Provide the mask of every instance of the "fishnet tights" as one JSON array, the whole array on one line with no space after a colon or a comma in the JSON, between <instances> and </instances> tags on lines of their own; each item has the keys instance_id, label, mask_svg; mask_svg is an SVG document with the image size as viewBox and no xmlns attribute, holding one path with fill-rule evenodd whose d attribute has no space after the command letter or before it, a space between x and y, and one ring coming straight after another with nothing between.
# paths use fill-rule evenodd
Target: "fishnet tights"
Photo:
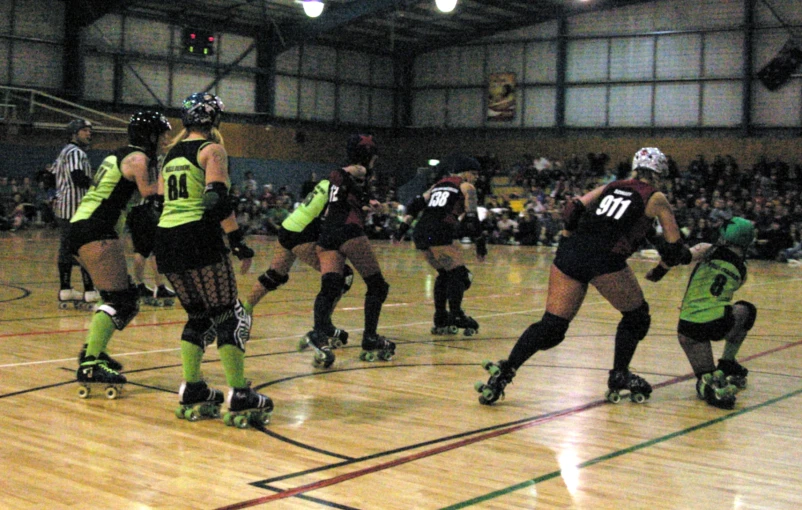
<instances>
[{"instance_id":1,"label":"fishnet tights","mask_svg":"<svg viewBox=\"0 0 802 510\"><path fill-rule=\"evenodd\" d=\"M169 273L165 275L175 290L182 305L190 315L202 313L206 313L212 316L232 307L236 302L238 295L234 269L227 256L223 262L198 269L193 269L178 273Z\"/></svg>"}]
</instances>

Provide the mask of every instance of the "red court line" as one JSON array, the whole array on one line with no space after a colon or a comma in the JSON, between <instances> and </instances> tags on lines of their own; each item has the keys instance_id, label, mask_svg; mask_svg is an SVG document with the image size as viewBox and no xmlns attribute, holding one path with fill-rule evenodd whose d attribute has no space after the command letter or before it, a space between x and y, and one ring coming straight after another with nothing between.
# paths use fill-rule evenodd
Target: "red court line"
<instances>
[{"instance_id":1,"label":"red court line","mask_svg":"<svg viewBox=\"0 0 802 510\"><path fill-rule=\"evenodd\" d=\"M353 479L391 468L482 441L528 428L560 418L569 416L607 404L606 400L600 400L554 413L526 423L496 430L415 454L320 481L314 482L281 492L218 508L214 510L234 510L252 507L302 494L334 485ZM741 359L750 360L801 345L802 340L749 356ZM671 385L693 378L693 374L687 374L654 385L654 389Z\"/></svg>"}]
</instances>

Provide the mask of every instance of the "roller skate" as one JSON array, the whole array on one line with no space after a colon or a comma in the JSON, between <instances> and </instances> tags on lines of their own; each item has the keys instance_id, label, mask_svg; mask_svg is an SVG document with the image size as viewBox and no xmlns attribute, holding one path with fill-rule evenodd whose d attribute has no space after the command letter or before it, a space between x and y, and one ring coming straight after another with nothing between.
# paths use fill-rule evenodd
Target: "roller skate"
<instances>
[{"instance_id":1,"label":"roller skate","mask_svg":"<svg viewBox=\"0 0 802 510\"><path fill-rule=\"evenodd\" d=\"M431 335L452 335L458 333L458 328L449 322L449 314L445 311L436 311L434 315L434 325L431 330Z\"/></svg>"},{"instance_id":2,"label":"roller skate","mask_svg":"<svg viewBox=\"0 0 802 510\"><path fill-rule=\"evenodd\" d=\"M202 418L219 418L221 406L224 401L224 396L222 391L208 387L205 381L201 381L193 383L182 382L179 391L179 406L175 412L177 418L181 419L185 419L192 422L197 421Z\"/></svg>"},{"instance_id":3,"label":"roller skate","mask_svg":"<svg viewBox=\"0 0 802 510\"><path fill-rule=\"evenodd\" d=\"M223 415L223 420L226 425L244 429L250 425L258 428L263 427L269 423L274 406L272 401L268 396L260 394L252 389L249 382L245 388L230 388L226 400L228 411Z\"/></svg>"},{"instance_id":4,"label":"roller skate","mask_svg":"<svg viewBox=\"0 0 802 510\"><path fill-rule=\"evenodd\" d=\"M153 297L157 302L159 306L169 307L174 306L176 297L176 293L168 288L164 285L158 285L154 290Z\"/></svg>"},{"instance_id":5,"label":"roller skate","mask_svg":"<svg viewBox=\"0 0 802 510\"><path fill-rule=\"evenodd\" d=\"M67 310L71 305L74 309L81 310L89 310L92 308L92 304L87 303L84 299L85 294L73 289L63 289L59 291L58 298L59 303L58 306L60 310Z\"/></svg>"},{"instance_id":6,"label":"roller skate","mask_svg":"<svg viewBox=\"0 0 802 510\"><path fill-rule=\"evenodd\" d=\"M713 372L704 374L697 380L696 386L697 396L701 399L705 400L709 405L719 408L729 410L733 409L736 399L735 395L739 389L728 381L724 373L720 369Z\"/></svg>"},{"instance_id":7,"label":"roller skate","mask_svg":"<svg viewBox=\"0 0 802 510\"><path fill-rule=\"evenodd\" d=\"M479 402L484 405L490 405L500 399L504 398L505 394L504 390L507 385L511 383L515 375L515 370L510 367L507 360L500 360L497 364L485 359L482 363L482 367L491 374L487 383L477 382L474 387L477 392L480 393Z\"/></svg>"},{"instance_id":8,"label":"roller skate","mask_svg":"<svg viewBox=\"0 0 802 510\"><path fill-rule=\"evenodd\" d=\"M123 370L123 366L121 363L114 359L105 352L101 352L97 358L98 360L106 362L107 366L112 370L119 372ZM83 363L87 359L86 352L87 344L84 344L81 349L79 353L78 360L79 365Z\"/></svg>"},{"instance_id":9,"label":"roller skate","mask_svg":"<svg viewBox=\"0 0 802 510\"><path fill-rule=\"evenodd\" d=\"M331 349L341 348L348 343L349 333L346 331L338 328L334 328L328 338L328 342ZM313 331L309 331L298 343L298 351L300 352L305 350L310 347L310 337L313 333Z\"/></svg>"},{"instance_id":10,"label":"roller skate","mask_svg":"<svg viewBox=\"0 0 802 510\"><path fill-rule=\"evenodd\" d=\"M605 398L610 402L616 404L620 402L621 398L620 390L627 390L630 392L629 397L632 402L638 403L642 403L649 399L652 391L652 387L646 380L639 376L632 373L628 370L612 370L609 372L608 385L608 390L605 394Z\"/></svg>"},{"instance_id":11,"label":"roller skate","mask_svg":"<svg viewBox=\"0 0 802 510\"><path fill-rule=\"evenodd\" d=\"M78 395L81 399L90 397L92 387L98 385L103 385L105 396L109 399L116 399L119 395L127 379L117 371L111 369L105 361L96 358L92 356L86 356L84 360L80 365L76 374L77 380L79 384Z\"/></svg>"},{"instance_id":12,"label":"roller skate","mask_svg":"<svg viewBox=\"0 0 802 510\"><path fill-rule=\"evenodd\" d=\"M451 321L452 326L456 333L456 330L462 329L464 336L472 336L478 333L479 326L478 322L471 317L466 315L462 310L452 316Z\"/></svg>"},{"instance_id":13,"label":"roller skate","mask_svg":"<svg viewBox=\"0 0 802 510\"><path fill-rule=\"evenodd\" d=\"M727 381L735 386L740 390L746 388L747 384L748 369L747 369L734 360L730 360L720 359L718 364L717 369L724 373Z\"/></svg>"},{"instance_id":14,"label":"roller skate","mask_svg":"<svg viewBox=\"0 0 802 510\"><path fill-rule=\"evenodd\" d=\"M362 345L362 350L359 359L363 361L373 362L377 360L386 361L392 360L395 352L395 343L380 335L376 334L363 336Z\"/></svg>"},{"instance_id":15,"label":"roller skate","mask_svg":"<svg viewBox=\"0 0 802 510\"><path fill-rule=\"evenodd\" d=\"M149 288L145 283L141 283L137 285L137 290L140 301L144 304L150 306L158 307L160 304L158 300L155 296L155 289Z\"/></svg>"},{"instance_id":16,"label":"roller skate","mask_svg":"<svg viewBox=\"0 0 802 510\"><path fill-rule=\"evenodd\" d=\"M329 343L329 338L325 333L318 330L312 330L305 337L308 341L307 346L311 347L315 350L313 361L313 366L317 368L328 368L335 362L335 356Z\"/></svg>"}]
</instances>

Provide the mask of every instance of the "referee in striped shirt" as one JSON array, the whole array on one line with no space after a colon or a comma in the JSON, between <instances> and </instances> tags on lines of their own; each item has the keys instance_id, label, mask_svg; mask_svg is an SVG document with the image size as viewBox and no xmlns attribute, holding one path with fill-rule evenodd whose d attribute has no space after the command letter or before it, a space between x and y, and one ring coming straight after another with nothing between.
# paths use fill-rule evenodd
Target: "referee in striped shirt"
<instances>
[{"instance_id":1,"label":"referee in striped shirt","mask_svg":"<svg viewBox=\"0 0 802 510\"><path fill-rule=\"evenodd\" d=\"M99 297L88 273L81 267L81 271L84 287L84 294L72 289L71 282L72 267L78 263L71 255L67 243L70 221L82 199L92 184L92 169L86 151L92 140L92 123L84 119L74 119L66 127L71 140L61 151L50 170L55 175L57 194L52 208L60 231L60 244L58 258L58 269L60 282L59 301L84 301L88 302L97 301Z\"/></svg>"}]
</instances>

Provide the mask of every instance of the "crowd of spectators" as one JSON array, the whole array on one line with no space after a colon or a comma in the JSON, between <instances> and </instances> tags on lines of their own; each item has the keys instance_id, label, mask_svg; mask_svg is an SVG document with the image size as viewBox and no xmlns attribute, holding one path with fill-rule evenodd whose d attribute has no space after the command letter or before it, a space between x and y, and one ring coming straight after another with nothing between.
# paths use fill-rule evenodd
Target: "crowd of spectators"
<instances>
[{"instance_id":1,"label":"crowd of spectators","mask_svg":"<svg viewBox=\"0 0 802 510\"><path fill-rule=\"evenodd\" d=\"M55 195L55 181L52 175L44 168L32 178L27 176L20 179L0 175L0 230L17 230L31 226L41 226L54 225L55 221L51 206Z\"/></svg>"}]
</instances>

